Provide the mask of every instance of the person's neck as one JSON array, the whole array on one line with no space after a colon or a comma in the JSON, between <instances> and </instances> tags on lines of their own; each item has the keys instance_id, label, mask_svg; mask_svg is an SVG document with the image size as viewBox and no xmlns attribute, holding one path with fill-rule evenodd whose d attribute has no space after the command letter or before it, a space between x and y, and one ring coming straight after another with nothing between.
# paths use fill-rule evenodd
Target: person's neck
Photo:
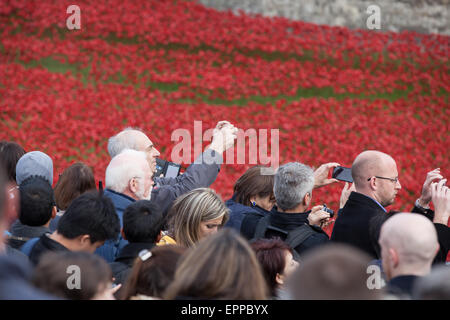
<instances>
[{"instance_id":1,"label":"person's neck","mask_svg":"<svg viewBox=\"0 0 450 320\"><path fill-rule=\"evenodd\" d=\"M431 264L426 264L428 265L419 265L421 266L416 265L398 266L392 273L392 277L391 279L396 277L403 276L424 276L430 273L431 269Z\"/></svg>"},{"instance_id":2,"label":"person's neck","mask_svg":"<svg viewBox=\"0 0 450 320\"><path fill-rule=\"evenodd\" d=\"M289 214L296 213L303 213L307 210L307 206L304 206L300 204L292 209L284 210L283 210L279 208L278 207L278 211L284 213L291 213Z\"/></svg>"},{"instance_id":3,"label":"person's neck","mask_svg":"<svg viewBox=\"0 0 450 320\"><path fill-rule=\"evenodd\" d=\"M137 196L129 190L129 188L127 188L127 189L122 191L118 191L111 189L112 190L115 192L125 195L137 201L138 200L139 200Z\"/></svg>"},{"instance_id":4,"label":"person's neck","mask_svg":"<svg viewBox=\"0 0 450 320\"><path fill-rule=\"evenodd\" d=\"M377 196L374 192L370 190L366 190L356 189L355 192L362 194L375 200L384 207L381 203Z\"/></svg>"},{"instance_id":5,"label":"person's neck","mask_svg":"<svg viewBox=\"0 0 450 320\"><path fill-rule=\"evenodd\" d=\"M49 238L57 242L65 247L69 250L72 251L78 251L78 246L77 246L75 241L70 239L65 238L65 237L56 231L49 235Z\"/></svg>"}]
</instances>

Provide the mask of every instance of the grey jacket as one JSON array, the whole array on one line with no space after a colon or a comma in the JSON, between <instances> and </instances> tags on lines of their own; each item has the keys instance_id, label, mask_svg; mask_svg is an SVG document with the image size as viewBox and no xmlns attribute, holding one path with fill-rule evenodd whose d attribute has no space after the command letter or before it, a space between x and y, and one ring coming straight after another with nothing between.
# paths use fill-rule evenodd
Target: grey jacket
<instances>
[{"instance_id":1,"label":"grey jacket","mask_svg":"<svg viewBox=\"0 0 450 320\"><path fill-rule=\"evenodd\" d=\"M209 187L216 179L220 170L220 166L223 161L222 155L211 149L206 149L186 170L184 173L176 178L161 178L159 177L154 179L156 186L152 189L151 201L158 205L164 216L165 216L177 197L196 188Z\"/></svg>"},{"instance_id":2,"label":"grey jacket","mask_svg":"<svg viewBox=\"0 0 450 320\"><path fill-rule=\"evenodd\" d=\"M10 229L12 236L9 240L8 243L12 248L16 249L20 249L23 244L30 239L39 237L45 233L50 232L49 228L42 226L30 226L22 224L20 220L16 220L13 224Z\"/></svg>"}]
</instances>

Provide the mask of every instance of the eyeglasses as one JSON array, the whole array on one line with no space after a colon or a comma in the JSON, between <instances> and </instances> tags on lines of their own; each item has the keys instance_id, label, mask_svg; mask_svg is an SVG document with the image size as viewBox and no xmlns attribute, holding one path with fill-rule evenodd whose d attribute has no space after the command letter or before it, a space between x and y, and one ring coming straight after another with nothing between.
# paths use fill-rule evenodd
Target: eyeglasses
<instances>
[{"instance_id":1,"label":"eyeglasses","mask_svg":"<svg viewBox=\"0 0 450 320\"><path fill-rule=\"evenodd\" d=\"M398 177L394 178L390 178L378 176L374 176L375 178L389 180L394 183L396 184L399 180L399 178ZM373 178L371 177L366 181L369 181Z\"/></svg>"}]
</instances>

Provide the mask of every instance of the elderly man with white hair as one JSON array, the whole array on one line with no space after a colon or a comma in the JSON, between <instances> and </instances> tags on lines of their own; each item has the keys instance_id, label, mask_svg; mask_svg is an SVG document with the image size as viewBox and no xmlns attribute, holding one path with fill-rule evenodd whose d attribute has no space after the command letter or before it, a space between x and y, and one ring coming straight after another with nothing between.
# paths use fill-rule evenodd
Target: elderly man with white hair
<instances>
[{"instance_id":1,"label":"elderly man with white hair","mask_svg":"<svg viewBox=\"0 0 450 320\"><path fill-rule=\"evenodd\" d=\"M424 276L430 273L432 263L438 251L439 247L437 232L431 221L425 217L419 214L409 213L399 213L386 221L381 228L379 242L381 249L382 262L383 270L388 281L387 286L387 291L392 294L402 296L411 297L414 285L418 277Z\"/></svg>"},{"instance_id":2,"label":"elderly man with white hair","mask_svg":"<svg viewBox=\"0 0 450 320\"><path fill-rule=\"evenodd\" d=\"M153 173L150 167L145 153L140 151L126 149L114 157L109 164L106 170L105 177L105 185L106 189L104 194L111 199L114 205L120 221L121 229L123 226L123 213L129 205L138 200L150 200L153 183ZM120 249L124 247L127 243L120 235L118 241L107 241L104 245L97 249L96 253L109 262L113 262Z\"/></svg>"},{"instance_id":3,"label":"elderly man with white hair","mask_svg":"<svg viewBox=\"0 0 450 320\"><path fill-rule=\"evenodd\" d=\"M164 215L166 215L174 200L181 195L196 188L209 187L215 180L220 170L220 166L223 161L222 153L234 145L236 138L237 128L227 121L219 121L213 132L211 144L205 150L186 170L184 173L176 178L154 177L155 186L152 191L151 201L159 207ZM114 157L125 149L130 149L145 152L149 164L152 172L156 172L156 159L160 154L152 141L148 138L146 134L139 129L131 128L127 128L109 139L108 144L108 151L111 157Z\"/></svg>"}]
</instances>

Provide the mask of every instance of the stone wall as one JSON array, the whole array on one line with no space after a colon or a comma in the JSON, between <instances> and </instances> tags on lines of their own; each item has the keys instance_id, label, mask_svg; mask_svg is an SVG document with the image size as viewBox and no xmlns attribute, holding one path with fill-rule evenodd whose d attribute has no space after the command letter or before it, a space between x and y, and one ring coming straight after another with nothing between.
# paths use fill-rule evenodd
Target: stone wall
<instances>
[{"instance_id":1,"label":"stone wall","mask_svg":"<svg viewBox=\"0 0 450 320\"><path fill-rule=\"evenodd\" d=\"M247 13L259 14L270 17L279 16L294 20L299 20L319 24L323 24L335 26L344 26L354 29L367 29L366 22L370 14L366 12L369 5L376 5L380 8L381 18L381 31L393 31L397 32L405 30L416 31L422 33L438 33L450 36L450 0L196 0L204 5L220 10L231 10L236 13L241 10Z\"/></svg>"}]
</instances>

